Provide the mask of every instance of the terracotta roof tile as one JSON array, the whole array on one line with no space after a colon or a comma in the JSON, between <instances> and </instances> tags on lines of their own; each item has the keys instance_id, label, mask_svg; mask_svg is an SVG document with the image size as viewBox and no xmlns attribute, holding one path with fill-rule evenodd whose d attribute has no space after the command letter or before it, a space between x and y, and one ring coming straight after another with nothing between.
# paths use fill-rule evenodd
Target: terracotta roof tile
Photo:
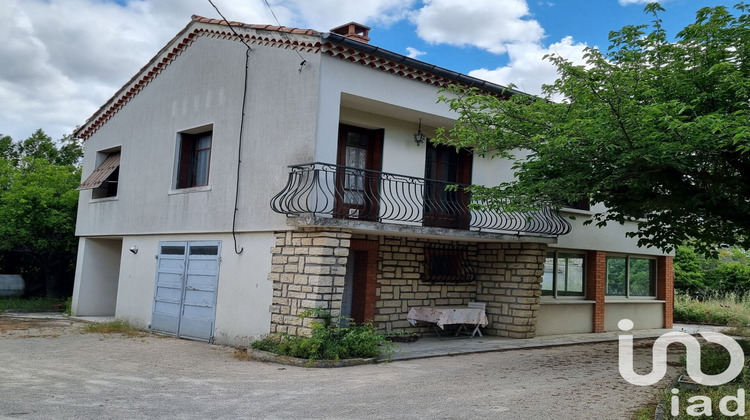
<instances>
[{"instance_id":1,"label":"terracotta roof tile","mask_svg":"<svg viewBox=\"0 0 750 420\"><path fill-rule=\"evenodd\" d=\"M218 19L208 18L197 15L192 15L192 20L197 22L213 24L217 24L229 26L244 26L245 24L241 22L233 21L228 22L222 19Z\"/></svg>"},{"instance_id":2,"label":"terracotta roof tile","mask_svg":"<svg viewBox=\"0 0 750 420\"><path fill-rule=\"evenodd\" d=\"M293 28L281 26L276 26L268 24L247 24L242 22L232 21L228 22L222 19L207 18L197 15L192 15L192 20L196 22L229 26L247 27L248 28L260 30L265 30L277 32L297 34L310 35L317 35L321 34L317 31L310 29Z\"/></svg>"}]
</instances>

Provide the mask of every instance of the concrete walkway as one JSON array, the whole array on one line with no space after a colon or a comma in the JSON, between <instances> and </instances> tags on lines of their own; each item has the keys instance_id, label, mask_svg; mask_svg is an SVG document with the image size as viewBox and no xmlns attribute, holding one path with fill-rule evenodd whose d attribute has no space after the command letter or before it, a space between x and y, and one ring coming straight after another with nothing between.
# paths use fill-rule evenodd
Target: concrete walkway
<instances>
[{"instance_id":1,"label":"concrete walkway","mask_svg":"<svg viewBox=\"0 0 750 420\"><path fill-rule=\"evenodd\" d=\"M476 336L472 338L466 337L446 337L440 338L434 335L427 335L412 343L398 343L398 348L391 358L392 361L465 354L558 346L617 341L621 332L607 332L605 333L591 333L542 336L529 339L521 339L486 336L482 337ZM681 331L691 334L696 334L702 331L722 331L726 327L695 325L675 324L673 329L656 329L632 331L635 340L642 339L654 339L665 333L672 331Z\"/></svg>"}]
</instances>

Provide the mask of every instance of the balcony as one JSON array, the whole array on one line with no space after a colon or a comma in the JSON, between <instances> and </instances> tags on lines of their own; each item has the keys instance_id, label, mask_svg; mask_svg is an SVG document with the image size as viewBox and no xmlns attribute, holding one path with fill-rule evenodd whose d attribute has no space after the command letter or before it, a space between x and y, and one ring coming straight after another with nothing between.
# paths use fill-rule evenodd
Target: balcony
<instances>
[{"instance_id":1,"label":"balcony","mask_svg":"<svg viewBox=\"0 0 750 420\"><path fill-rule=\"evenodd\" d=\"M440 181L324 163L310 163L291 166L287 185L270 201L272 211L290 216L311 216L320 218L343 219L382 223L392 225L405 225L452 229L475 232L552 237L569 233L572 225L550 208L532 212L501 212L471 209L469 204L483 204L472 200L465 186Z\"/></svg>"}]
</instances>

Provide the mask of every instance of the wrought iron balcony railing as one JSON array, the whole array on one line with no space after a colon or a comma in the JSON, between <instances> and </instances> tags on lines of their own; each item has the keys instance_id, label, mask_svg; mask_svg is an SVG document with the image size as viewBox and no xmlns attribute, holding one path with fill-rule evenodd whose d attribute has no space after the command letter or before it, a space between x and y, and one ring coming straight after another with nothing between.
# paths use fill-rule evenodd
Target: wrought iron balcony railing
<instances>
[{"instance_id":1,"label":"wrought iron balcony railing","mask_svg":"<svg viewBox=\"0 0 750 420\"><path fill-rule=\"evenodd\" d=\"M472 201L464 185L458 185L454 188L445 188L453 183L323 163L310 163L290 166L289 180L283 190L273 197L270 204L273 211L291 216L307 215L415 225L481 231L495 231L505 233L553 236L568 234L572 225L550 208L532 212L500 212L470 209L469 205Z\"/></svg>"}]
</instances>

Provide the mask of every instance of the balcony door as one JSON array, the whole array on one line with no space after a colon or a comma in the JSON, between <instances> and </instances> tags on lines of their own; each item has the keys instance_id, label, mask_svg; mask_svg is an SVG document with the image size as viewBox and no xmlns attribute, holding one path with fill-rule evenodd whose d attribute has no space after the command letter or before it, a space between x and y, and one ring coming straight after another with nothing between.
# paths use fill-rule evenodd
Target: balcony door
<instances>
[{"instance_id":1,"label":"balcony door","mask_svg":"<svg viewBox=\"0 0 750 420\"><path fill-rule=\"evenodd\" d=\"M424 214L424 226L460 229L468 229L469 222L468 203L468 194L462 190L452 191L446 191L445 186L453 184L471 184L472 154L462 149L457 153L455 148L441 145L434 145L428 142L426 153L425 176L426 180L425 189Z\"/></svg>"},{"instance_id":2,"label":"balcony door","mask_svg":"<svg viewBox=\"0 0 750 420\"><path fill-rule=\"evenodd\" d=\"M378 216L378 199L380 179L380 174L369 171L381 172L382 164L383 129L372 130L348 125L340 124L339 129L336 186L336 199L334 216L339 217L375 221Z\"/></svg>"}]
</instances>

